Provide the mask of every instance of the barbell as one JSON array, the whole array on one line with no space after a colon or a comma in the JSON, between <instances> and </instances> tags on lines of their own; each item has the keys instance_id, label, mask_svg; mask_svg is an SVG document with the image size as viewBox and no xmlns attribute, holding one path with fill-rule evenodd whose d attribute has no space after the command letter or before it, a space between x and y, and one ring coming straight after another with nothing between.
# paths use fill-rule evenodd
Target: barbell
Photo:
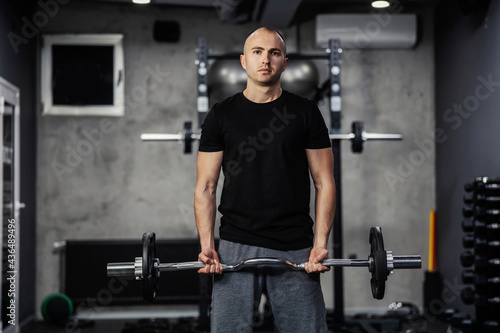
<instances>
[{"instance_id":1,"label":"barbell","mask_svg":"<svg viewBox=\"0 0 500 333\"><path fill-rule=\"evenodd\" d=\"M351 133L343 134L329 134L330 140L350 140L352 152L357 153L362 153L364 142L372 140L402 140L402 134L369 133L364 131L363 126L363 122L356 121L351 124ZM184 122L183 131L175 134L155 133L147 133L141 134L141 141L174 141L184 144L184 153L187 154L192 152L192 145L193 141L199 140L201 135L192 131L192 122Z\"/></svg>"},{"instance_id":2,"label":"barbell","mask_svg":"<svg viewBox=\"0 0 500 333\"><path fill-rule=\"evenodd\" d=\"M385 251L381 227L372 227L369 234L370 252L367 259L324 259L322 265L329 267L334 266L367 267L371 275L370 281L372 296L376 299L383 299L385 291L385 282L390 274L396 269L421 269L421 255L393 255L391 251ZM159 290L159 282L160 272L164 272L188 270L197 270L206 266L203 262L197 261L162 264L156 256L156 248L155 244L156 236L154 232L143 233L143 248L142 257L136 257L135 262L107 263L107 276L112 277L128 277L133 276L137 280L141 280L143 297L146 301L154 301ZM235 264L222 264L223 273L233 272L258 266L282 266L292 270L305 271L305 263L293 263L283 258L250 258Z\"/></svg>"}]
</instances>

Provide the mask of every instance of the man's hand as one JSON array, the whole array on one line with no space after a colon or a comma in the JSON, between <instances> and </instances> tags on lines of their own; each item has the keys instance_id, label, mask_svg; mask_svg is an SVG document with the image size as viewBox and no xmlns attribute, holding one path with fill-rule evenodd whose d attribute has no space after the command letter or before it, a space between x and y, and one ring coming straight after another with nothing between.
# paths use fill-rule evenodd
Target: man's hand
<instances>
[{"instance_id":1,"label":"man's hand","mask_svg":"<svg viewBox=\"0 0 500 333\"><path fill-rule=\"evenodd\" d=\"M323 260L328 258L328 251L323 247L314 247L311 251L310 253L309 260L306 264L305 267L306 272L310 273L325 272L330 270L330 267L324 266L321 263Z\"/></svg>"},{"instance_id":2,"label":"man's hand","mask_svg":"<svg viewBox=\"0 0 500 333\"><path fill-rule=\"evenodd\" d=\"M203 262L204 264L205 262L205 267L198 270L198 273L211 274L221 274L223 269L218 256L217 252L214 250L204 250L199 254L198 259L198 260Z\"/></svg>"}]
</instances>

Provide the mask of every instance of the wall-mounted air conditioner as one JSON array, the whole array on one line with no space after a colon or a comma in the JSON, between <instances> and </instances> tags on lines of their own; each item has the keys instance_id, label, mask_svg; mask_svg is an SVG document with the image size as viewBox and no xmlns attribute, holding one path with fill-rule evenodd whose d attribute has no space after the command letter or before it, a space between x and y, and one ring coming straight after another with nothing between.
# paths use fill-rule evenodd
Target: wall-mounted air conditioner
<instances>
[{"instance_id":1,"label":"wall-mounted air conditioner","mask_svg":"<svg viewBox=\"0 0 500 333\"><path fill-rule=\"evenodd\" d=\"M417 41L417 18L415 14L371 13L373 14L326 14L318 15L316 21L316 43L318 47L327 48L329 39L340 39L342 48L352 49L377 48L413 48Z\"/></svg>"}]
</instances>

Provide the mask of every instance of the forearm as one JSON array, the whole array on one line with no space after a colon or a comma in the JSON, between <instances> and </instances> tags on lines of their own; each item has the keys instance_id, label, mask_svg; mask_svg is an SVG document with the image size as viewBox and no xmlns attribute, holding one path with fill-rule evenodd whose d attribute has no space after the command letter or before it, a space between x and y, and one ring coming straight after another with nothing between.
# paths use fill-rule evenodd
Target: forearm
<instances>
[{"instance_id":1,"label":"forearm","mask_svg":"<svg viewBox=\"0 0 500 333\"><path fill-rule=\"evenodd\" d=\"M197 259L205 263L205 267L198 270L199 273L210 274L221 274L223 269L215 249L214 234L214 230L216 211L216 190L217 182L209 181L205 183L198 182L195 189L194 210L196 223L200 239L201 251Z\"/></svg>"},{"instance_id":2,"label":"forearm","mask_svg":"<svg viewBox=\"0 0 500 333\"><path fill-rule=\"evenodd\" d=\"M331 268L321 265L321 262L328 257L327 245L330 232L333 224L335 209L335 185L333 180L328 175L327 177L317 181L315 184L316 191L315 206L316 219L315 224L315 234L314 245L309 256L309 260L306 264L305 268L308 273L326 272Z\"/></svg>"},{"instance_id":3,"label":"forearm","mask_svg":"<svg viewBox=\"0 0 500 333\"><path fill-rule=\"evenodd\" d=\"M315 234L314 247L322 247L326 248L333 223L335 211L336 196L335 187L335 182L332 180L316 186L315 212L316 216L315 227Z\"/></svg>"},{"instance_id":4,"label":"forearm","mask_svg":"<svg viewBox=\"0 0 500 333\"><path fill-rule=\"evenodd\" d=\"M215 248L214 239L214 231L216 211L216 185L211 186L207 184L197 184L195 190L194 209L196 224L200 239L200 243L202 251Z\"/></svg>"}]
</instances>

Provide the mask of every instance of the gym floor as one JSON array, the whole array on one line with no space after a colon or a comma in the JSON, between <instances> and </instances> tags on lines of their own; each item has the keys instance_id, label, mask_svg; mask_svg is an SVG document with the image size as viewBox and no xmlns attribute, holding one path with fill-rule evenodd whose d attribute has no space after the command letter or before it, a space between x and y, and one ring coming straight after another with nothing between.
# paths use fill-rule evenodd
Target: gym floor
<instances>
[{"instance_id":1,"label":"gym floor","mask_svg":"<svg viewBox=\"0 0 500 333\"><path fill-rule=\"evenodd\" d=\"M78 328L74 325L59 326L42 322L33 322L26 325L21 329L20 333L68 333L72 332L89 333L113 333L117 332L126 333L160 333L203 332L195 329L196 324L194 320L188 320L172 323L162 320L147 320L148 324L139 325L139 320L100 320L87 323ZM432 321L421 320L415 321L413 325L406 321L399 328L391 327L391 322L389 319L389 324L380 324L378 318L367 318L357 321L360 325L331 330L328 332L376 333L374 332L387 333L427 333L458 332L458 330L452 330L448 331L448 324L440 321ZM273 331L256 329L255 332L271 332ZM349 317L345 321L350 322Z\"/></svg>"}]
</instances>

